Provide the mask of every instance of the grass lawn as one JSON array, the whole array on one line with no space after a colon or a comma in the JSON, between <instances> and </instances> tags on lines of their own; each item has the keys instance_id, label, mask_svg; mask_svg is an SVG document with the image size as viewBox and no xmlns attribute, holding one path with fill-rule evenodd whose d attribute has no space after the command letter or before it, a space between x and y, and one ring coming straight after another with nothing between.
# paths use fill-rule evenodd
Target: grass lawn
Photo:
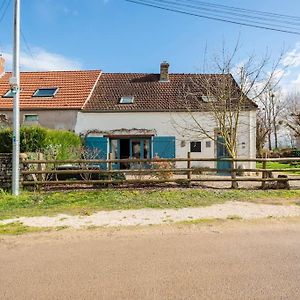
<instances>
[{"instance_id":1,"label":"grass lawn","mask_svg":"<svg viewBox=\"0 0 300 300\"><path fill-rule=\"evenodd\" d=\"M32 227L26 226L22 224L19 222L13 222L15 223L3 224L5 225L0 225L0 235L20 235L25 233L42 232L50 230L51 229L46 228Z\"/></svg>"},{"instance_id":2,"label":"grass lawn","mask_svg":"<svg viewBox=\"0 0 300 300\"><path fill-rule=\"evenodd\" d=\"M288 190L270 190L266 191L254 190L211 190L189 189L141 190L120 190L106 189L108 190L88 191L62 192L45 192L41 193L27 192L23 192L18 198L4 192L0 192L0 219L5 219L26 216L54 215L61 213L84 215L89 215L97 211L104 210L138 209L145 208L173 208L194 207L207 206L218 203L223 203L231 200L278 204L292 204L299 203L300 195L300 190L286 191Z\"/></svg>"},{"instance_id":3,"label":"grass lawn","mask_svg":"<svg viewBox=\"0 0 300 300\"><path fill-rule=\"evenodd\" d=\"M295 165L292 165L288 163L272 162L267 162L267 169L274 169L278 170L283 169L292 169L299 168L299 171L287 171L284 173L290 174L298 174L296 175L300 174L300 166L299 164ZM260 162L256 164L257 169L258 168L262 168L262 163L261 164Z\"/></svg>"}]
</instances>

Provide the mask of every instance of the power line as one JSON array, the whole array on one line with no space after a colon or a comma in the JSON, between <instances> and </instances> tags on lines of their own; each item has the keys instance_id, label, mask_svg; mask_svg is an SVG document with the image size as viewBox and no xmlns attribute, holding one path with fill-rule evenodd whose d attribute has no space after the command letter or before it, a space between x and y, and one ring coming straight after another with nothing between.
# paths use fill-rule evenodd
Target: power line
<instances>
[{"instance_id":1,"label":"power line","mask_svg":"<svg viewBox=\"0 0 300 300\"><path fill-rule=\"evenodd\" d=\"M12 0L9 0L8 3L7 0L4 0L4 1L1 6L1 7L0 11L3 7L4 9L3 12L1 16L0 17L0 23L3 21L6 15L8 9L10 5ZM7 5L6 4L5 9L4 6L6 2L7 2Z\"/></svg>"},{"instance_id":2,"label":"power line","mask_svg":"<svg viewBox=\"0 0 300 300\"><path fill-rule=\"evenodd\" d=\"M0 8L0 12L2 10L5 5L7 1L8 0L4 0L1 5Z\"/></svg>"},{"instance_id":3,"label":"power line","mask_svg":"<svg viewBox=\"0 0 300 300\"><path fill-rule=\"evenodd\" d=\"M300 21L300 17L282 14L274 13L263 11L240 8L232 6L228 6L219 4L210 3L202 1L196 0L190 0L190 2L199 3L206 6L217 7L225 9L228 9L237 11L241 11L250 13L255 14L266 15L275 17L279 17L283 18L292 19Z\"/></svg>"},{"instance_id":4,"label":"power line","mask_svg":"<svg viewBox=\"0 0 300 300\"><path fill-rule=\"evenodd\" d=\"M22 38L28 53L30 56L37 70L38 66L37 63L32 51L31 50L31 49L28 42L22 29L19 31L21 32L21 36Z\"/></svg>"},{"instance_id":5,"label":"power line","mask_svg":"<svg viewBox=\"0 0 300 300\"><path fill-rule=\"evenodd\" d=\"M142 0L135 0L135 2L139 2L141 4L149 4L153 6L157 6L173 10L178 10L183 11L187 13L200 15L198 14L201 13L201 17L221 18L223 21L227 21L236 22L249 25L258 25L262 27L271 27L274 29L280 29L292 31L296 31L299 32L300 28L297 28L280 24L273 24L269 22L267 23L261 21L268 21L286 24L286 20L284 23L280 20L272 20L260 17L251 16L243 14L236 14L236 15L254 19L255 20L245 20L245 18L239 18L232 16L236 13L231 13L229 17L223 14L229 14L229 12L226 12L218 10L214 10L192 5L181 3L185 2L181 0L179 5L178 0L173 1L163 0L154 0L150 1ZM293 22L289 22L296 27L300 25L300 24ZM214 13L208 12L207 14L207 10L211 11ZM185 7L189 8L188 12Z\"/></svg>"},{"instance_id":6,"label":"power line","mask_svg":"<svg viewBox=\"0 0 300 300\"><path fill-rule=\"evenodd\" d=\"M179 7L179 8L168 5L162 3L162 1L157 1L158 3L148 1L140 0L125 0L125 1L141 5L160 9L162 10L174 12L178 13L197 17L202 18L218 21L234 24L250 27L264 29L274 31L291 34L300 35L300 29L298 28L290 27L282 25L279 27L274 24L270 24L261 22L257 22L246 20L248 21L239 21L239 19L232 19L234 18L229 19L224 16L213 15L211 14L209 15L202 12L193 12L185 10ZM288 28L290 30L282 29L284 28Z\"/></svg>"},{"instance_id":7,"label":"power line","mask_svg":"<svg viewBox=\"0 0 300 300\"><path fill-rule=\"evenodd\" d=\"M220 8L211 7L211 5L199 4L198 3L199 1L186 0L182 0L178 1L179 0L169 1L163 1L163 0L160 2L164 2L173 5L181 7L182 6L194 9L206 11L216 13L228 15L230 15L230 17L235 16L246 18L253 20L257 20L271 22L279 23L281 25L280 23L284 24L290 24L296 26L300 26L300 20L288 19L281 17L277 17L266 15L268 14L264 15L257 16L256 14L254 15L250 12L238 11L237 9L232 11L231 9L227 8L223 8L224 6ZM183 3L186 2L188 3ZM193 4L188 4L191 3ZM275 25L277 24L272 24Z\"/></svg>"}]
</instances>

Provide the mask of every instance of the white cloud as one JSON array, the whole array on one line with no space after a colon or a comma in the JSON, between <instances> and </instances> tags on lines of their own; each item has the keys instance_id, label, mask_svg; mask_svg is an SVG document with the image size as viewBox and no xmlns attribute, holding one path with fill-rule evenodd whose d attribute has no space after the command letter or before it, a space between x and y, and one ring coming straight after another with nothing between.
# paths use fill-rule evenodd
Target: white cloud
<instances>
[{"instance_id":1,"label":"white cloud","mask_svg":"<svg viewBox=\"0 0 300 300\"><path fill-rule=\"evenodd\" d=\"M60 54L50 52L42 48L35 47L31 51L31 55L27 53L21 52L20 57L20 66L21 70L26 71L44 71L65 70L77 70L82 68L81 62L75 59L71 59ZM6 69L11 69L12 65L12 53L9 51L7 51L2 54L6 61Z\"/></svg>"},{"instance_id":2,"label":"white cloud","mask_svg":"<svg viewBox=\"0 0 300 300\"><path fill-rule=\"evenodd\" d=\"M291 51L287 52L283 59L283 64L284 66L293 67L299 67L300 65L300 44L299 41Z\"/></svg>"}]
</instances>

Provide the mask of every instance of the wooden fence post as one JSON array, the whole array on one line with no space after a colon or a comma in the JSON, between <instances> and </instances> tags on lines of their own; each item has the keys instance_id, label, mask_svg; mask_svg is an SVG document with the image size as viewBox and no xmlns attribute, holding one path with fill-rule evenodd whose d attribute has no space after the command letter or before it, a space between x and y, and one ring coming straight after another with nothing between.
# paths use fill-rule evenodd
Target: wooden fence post
<instances>
[{"instance_id":1,"label":"wooden fence post","mask_svg":"<svg viewBox=\"0 0 300 300\"><path fill-rule=\"evenodd\" d=\"M188 184L189 188L191 186L192 172L191 170L190 172L191 166L191 161L189 160L191 157L191 152L188 152L187 168L188 168L187 174Z\"/></svg>"},{"instance_id":2,"label":"wooden fence post","mask_svg":"<svg viewBox=\"0 0 300 300\"><path fill-rule=\"evenodd\" d=\"M266 181L264 180L267 176L265 175L267 175L265 169L266 171L267 163L265 159L262 163L262 170L263 168L262 175L262 181L261 188L264 189L265 189L266 185Z\"/></svg>"},{"instance_id":3,"label":"wooden fence post","mask_svg":"<svg viewBox=\"0 0 300 300\"><path fill-rule=\"evenodd\" d=\"M111 171L112 169L112 162L111 164L112 157L112 153L109 153L109 157L108 170ZM112 176L110 172L108 175L108 180L112 181L110 180L112 180Z\"/></svg>"}]
</instances>

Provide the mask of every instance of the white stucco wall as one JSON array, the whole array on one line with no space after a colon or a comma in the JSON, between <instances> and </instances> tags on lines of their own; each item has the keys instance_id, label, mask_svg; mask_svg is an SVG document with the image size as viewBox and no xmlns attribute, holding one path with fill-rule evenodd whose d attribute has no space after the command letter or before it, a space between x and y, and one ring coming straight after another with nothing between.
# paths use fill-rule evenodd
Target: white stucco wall
<instances>
[{"instance_id":1,"label":"white stucco wall","mask_svg":"<svg viewBox=\"0 0 300 300\"><path fill-rule=\"evenodd\" d=\"M187 154L190 150L190 141L202 141L202 149L201 153L192 153L192 157L211 158L216 156L216 146L214 142L207 137L200 136L195 130L197 128L194 118L212 135L217 127L211 114L207 112L194 113L192 117L189 113L185 112L172 113L166 112L131 112L99 113L93 113L79 112L75 128L75 132L79 134L84 133L89 130L97 130L106 131L120 129L134 129L132 128L155 130L158 136L176 136L176 157L187 157ZM256 111L246 111L241 114L238 132L238 155L242 158L255 158L256 154L255 140L256 126ZM205 166L214 167L214 163L200 163L199 161L198 165ZM206 141L211 141L211 148L206 148ZM250 167L248 163L243 163L246 168ZM254 162L251 167L255 167Z\"/></svg>"}]
</instances>

